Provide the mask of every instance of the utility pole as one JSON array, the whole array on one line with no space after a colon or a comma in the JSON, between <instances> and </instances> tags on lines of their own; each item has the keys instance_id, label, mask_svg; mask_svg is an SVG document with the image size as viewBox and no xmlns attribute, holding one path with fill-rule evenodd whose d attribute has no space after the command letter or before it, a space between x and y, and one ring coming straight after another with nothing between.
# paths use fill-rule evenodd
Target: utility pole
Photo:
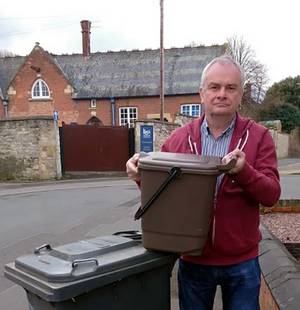
<instances>
[{"instance_id":1,"label":"utility pole","mask_svg":"<svg viewBox=\"0 0 300 310\"><path fill-rule=\"evenodd\" d=\"M164 5L163 0L160 0L160 26L160 121L164 121L164 31L163 27L164 19Z\"/></svg>"}]
</instances>

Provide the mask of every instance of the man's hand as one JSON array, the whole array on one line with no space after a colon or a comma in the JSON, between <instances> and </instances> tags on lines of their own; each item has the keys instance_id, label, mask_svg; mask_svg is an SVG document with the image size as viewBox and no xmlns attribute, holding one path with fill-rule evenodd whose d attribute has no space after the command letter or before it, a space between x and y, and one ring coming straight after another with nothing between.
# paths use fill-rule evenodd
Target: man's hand
<instances>
[{"instance_id":1,"label":"man's hand","mask_svg":"<svg viewBox=\"0 0 300 310\"><path fill-rule=\"evenodd\" d=\"M139 154L137 153L127 161L126 166L126 171L129 178L136 182L139 182L140 180L140 173L138 169L138 166Z\"/></svg>"},{"instance_id":2,"label":"man's hand","mask_svg":"<svg viewBox=\"0 0 300 310\"><path fill-rule=\"evenodd\" d=\"M227 164L230 161L233 156L235 156L237 157L237 161L235 166L227 173L232 174L237 174L243 169L246 160L245 153L238 149L235 149L235 150L229 153L224 157L222 158L222 162L223 164Z\"/></svg>"}]
</instances>

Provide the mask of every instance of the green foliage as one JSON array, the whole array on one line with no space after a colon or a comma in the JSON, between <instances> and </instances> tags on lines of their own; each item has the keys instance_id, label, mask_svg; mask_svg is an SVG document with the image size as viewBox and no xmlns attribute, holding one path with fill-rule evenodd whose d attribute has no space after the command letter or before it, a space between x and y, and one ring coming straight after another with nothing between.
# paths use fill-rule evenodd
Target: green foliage
<instances>
[{"instance_id":1,"label":"green foliage","mask_svg":"<svg viewBox=\"0 0 300 310\"><path fill-rule=\"evenodd\" d=\"M260 114L260 119L263 121L280 120L281 122L283 131L290 133L295 127L300 125L300 109L292 104L290 103L281 103L283 104L275 105L270 105L265 108L261 109Z\"/></svg>"},{"instance_id":2,"label":"green foliage","mask_svg":"<svg viewBox=\"0 0 300 310\"><path fill-rule=\"evenodd\" d=\"M271 123L266 123L262 125L265 125L263 126L269 129L270 130L277 130L278 126L277 128L277 124Z\"/></svg>"},{"instance_id":3,"label":"green foliage","mask_svg":"<svg viewBox=\"0 0 300 310\"><path fill-rule=\"evenodd\" d=\"M300 76L296 76L295 78L289 77L279 82L272 85L266 93L265 102L271 102L276 103L276 101L283 102L287 102L292 104L300 109Z\"/></svg>"}]
</instances>

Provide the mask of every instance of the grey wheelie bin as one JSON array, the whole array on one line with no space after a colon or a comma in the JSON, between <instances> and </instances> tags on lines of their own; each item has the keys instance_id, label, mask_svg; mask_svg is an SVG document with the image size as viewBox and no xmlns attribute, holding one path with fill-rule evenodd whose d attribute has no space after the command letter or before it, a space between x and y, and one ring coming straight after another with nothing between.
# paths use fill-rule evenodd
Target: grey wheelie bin
<instances>
[{"instance_id":1,"label":"grey wheelie bin","mask_svg":"<svg viewBox=\"0 0 300 310\"><path fill-rule=\"evenodd\" d=\"M170 310L170 282L171 272L178 256L170 253L151 251L146 250L138 239L125 237L125 233L102 236L52 248L48 244L34 250L33 254L20 256L14 263L10 263L5 266L5 277L22 286L26 291L30 308L34 310L48 310L52 309L69 310L73 309L88 310ZM141 234L137 232L133 232L134 237Z\"/></svg>"},{"instance_id":2,"label":"grey wheelie bin","mask_svg":"<svg viewBox=\"0 0 300 310\"><path fill-rule=\"evenodd\" d=\"M135 219L141 218L142 234L142 243L144 247L150 250L156 250L173 252L182 254L197 255L201 254L206 240L210 225L216 183L219 176L229 171L236 163L236 157L232 158L227 164L223 164L220 157L212 156L204 156L193 154L183 154L163 152L153 152L145 153L141 152L139 159L139 167L141 174L141 206L135 214Z\"/></svg>"}]
</instances>

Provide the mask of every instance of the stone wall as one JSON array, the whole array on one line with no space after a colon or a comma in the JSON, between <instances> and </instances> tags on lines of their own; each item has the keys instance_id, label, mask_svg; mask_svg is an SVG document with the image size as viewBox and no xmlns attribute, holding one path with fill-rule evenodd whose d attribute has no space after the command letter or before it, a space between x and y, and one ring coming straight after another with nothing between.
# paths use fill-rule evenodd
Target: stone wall
<instances>
[{"instance_id":1,"label":"stone wall","mask_svg":"<svg viewBox=\"0 0 300 310\"><path fill-rule=\"evenodd\" d=\"M300 157L300 132L299 127L297 127L290 133L289 138L289 157Z\"/></svg>"},{"instance_id":2,"label":"stone wall","mask_svg":"<svg viewBox=\"0 0 300 310\"><path fill-rule=\"evenodd\" d=\"M0 180L43 180L61 178L61 171L58 127L54 125L53 117L43 116L38 117L13 118L5 119L0 119L0 158L1 162L0 171Z\"/></svg>"},{"instance_id":3,"label":"stone wall","mask_svg":"<svg viewBox=\"0 0 300 310\"><path fill-rule=\"evenodd\" d=\"M269 131L274 141L276 147L276 151L278 159L293 157L300 158L300 136L299 127L296 127L290 134L282 133L282 125L280 119L275 121L270 121L258 122L262 125L269 129Z\"/></svg>"},{"instance_id":4,"label":"stone wall","mask_svg":"<svg viewBox=\"0 0 300 310\"><path fill-rule=\"evenodd\" d=\"M179 126L183 126L185 125L189 122L197 118L198 117L189 116L181 114L177 114L179 113L175 114L175 118L174 123L179 124L181 125Z\"/></svg>"},{"instance_id":5,"label":"stone wall","mask_svg":"<svg viewBox=\"0 0 300 310\"><path fill-rule=\"evenodd\" d=\"M269 131L271 135L273 138L274 143L276 147L277 158L280 159L289 157L289 145L290 147L289 138L289 134L282 133L275 130L270 129Z\"/></svg>"},{"instance_id":6,"label":"stone wall","mask_svg":"<svg viewBox=\"0 0 300 310\"><path fill-rule=\"evenodd\" d=\"M175 130L181 127L181 125L179 124L172 123L153 120L145 119L140 119L136 121L135 122L135 153L139 153L141 148L140 145L141 141L141 137L140 130L142 125L153 126L153 151L160 151L161 148L163 143L168 136Z\"/></svg>"},{"instance_id":7,"label":"stone wall","mask_svg":"<svg viewBox=\"0 0 300 310\"><path fill-rule=\"evenodd\" d=\"M299 133L299 129L297 126L290 134L282 133L276 130L269 130L271 135L273 138L276 148L277 156L279 159L293 157L300 157L300 144Z\"/></svg>"}]
</instances>

